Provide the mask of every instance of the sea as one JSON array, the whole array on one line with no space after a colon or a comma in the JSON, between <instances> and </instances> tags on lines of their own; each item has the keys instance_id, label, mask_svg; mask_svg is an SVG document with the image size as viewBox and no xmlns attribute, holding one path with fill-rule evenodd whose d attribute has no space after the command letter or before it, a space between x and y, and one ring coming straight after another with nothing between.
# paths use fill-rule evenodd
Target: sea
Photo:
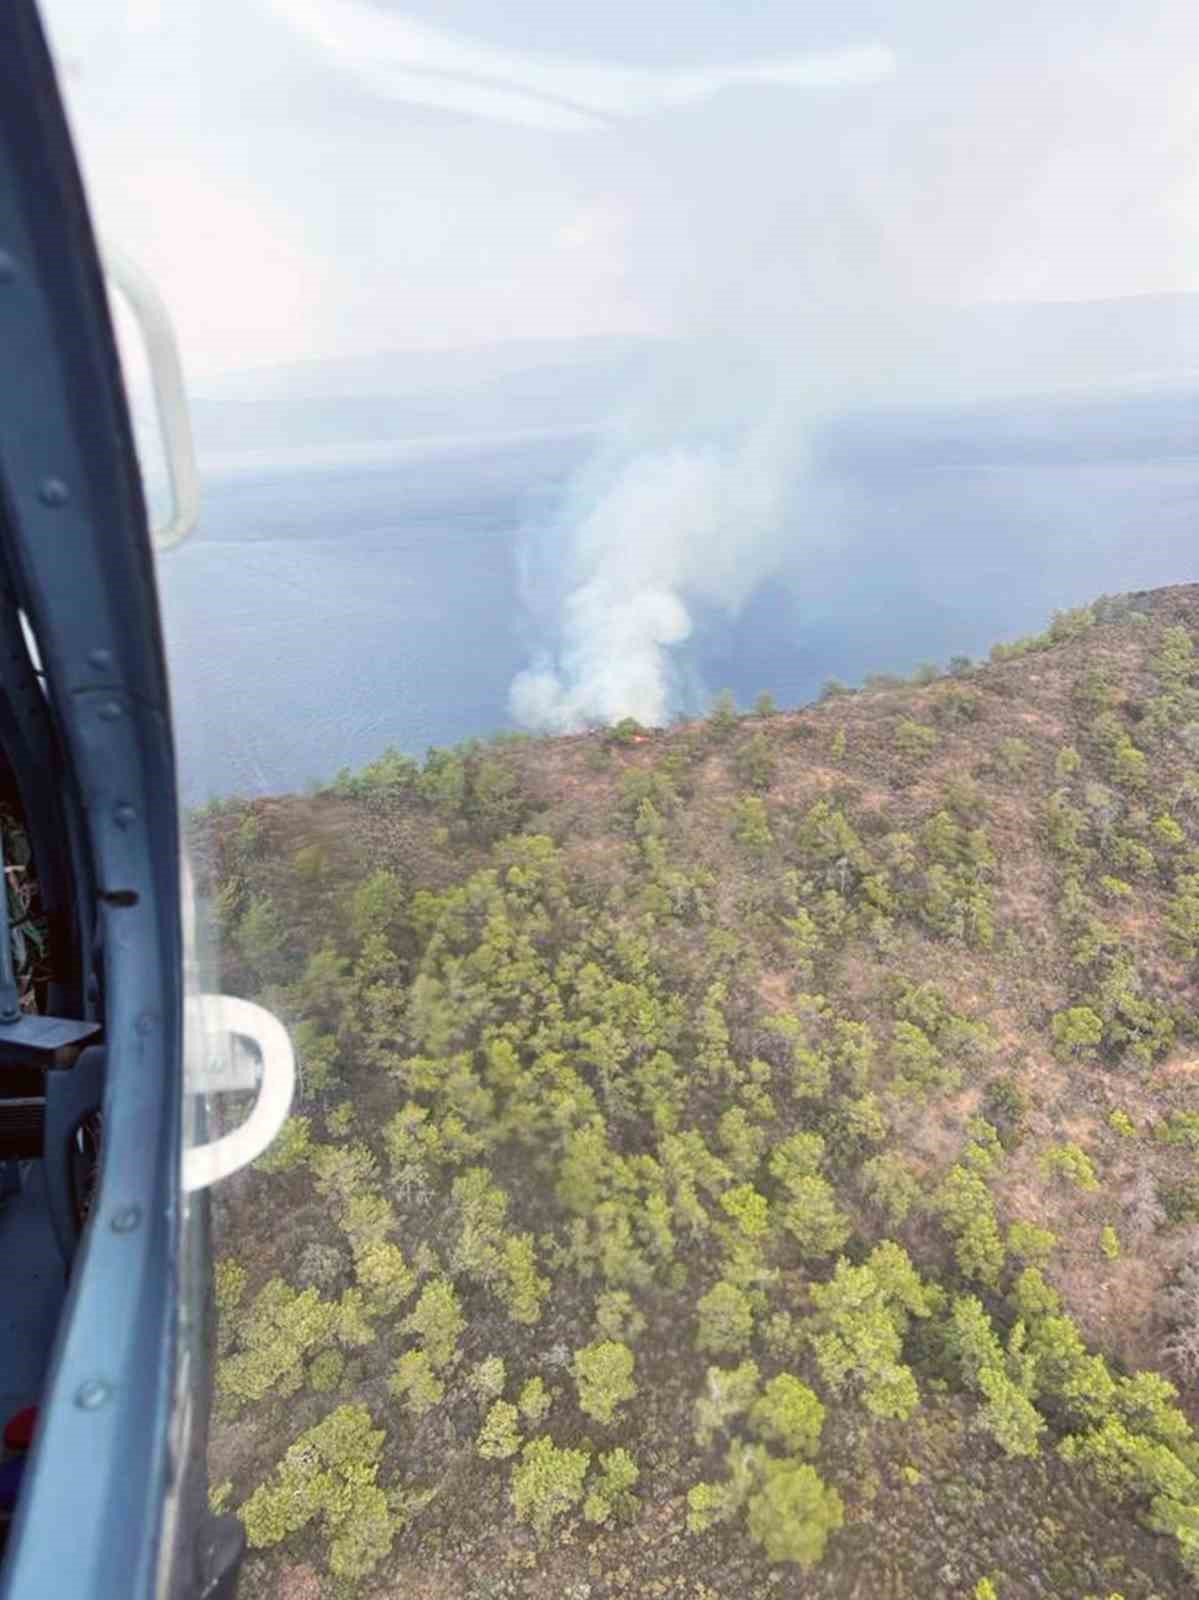
<instances>
[{"instance_id":1,"label":"sea","mask_svg":"<svg viewBox=\"0 0 1199 1600\"><path fill-rule=\"evenodd\" d=\"M371 761L390 744L412 754L513 728L507 693L515 673L555 644L554 619L530 598L555 586L530 581L529 560L567 569L570 488L601 443L595 429L473 435L209 464L199 527L184 545L158 558L183 800L193 806L217 796L294 792ZM829 426L816 442L802 478L791 485L783 551L735 615L696 605L696 629L679 654L692 712L723 688L747 706L763 690L785 706L805 703L832 677L853 684L872 672L910 672L918 663L984 653L993 642L1041 629L1051 612L1109 593L1199 580L1199 390L1180 386L1113 397L1010 402L965 412L858 416Z\"/></svg>"}]
</instances>

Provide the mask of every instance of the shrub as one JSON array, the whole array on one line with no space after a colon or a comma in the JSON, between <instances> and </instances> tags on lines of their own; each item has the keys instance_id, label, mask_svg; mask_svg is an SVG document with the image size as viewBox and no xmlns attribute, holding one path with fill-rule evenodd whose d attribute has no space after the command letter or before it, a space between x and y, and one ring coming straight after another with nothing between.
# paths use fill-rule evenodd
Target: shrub
<instances>
[{"instance_id":1,"label":"shrub","mask_svg":"<svg viewBox=\"0 0 1199 1600\"><path fill-rule=\"evenodd\" d=\"M1154 1137L1166 1144L1186 1147L1199 1154L1199 1112L1191 1111L1174 1111L1163 1121L1156 1124L1154 1131Z\"/></svg>"},{"instance_id":2,"label":"shrub","mask_svg":"<svg viewBox=\"0 0 1199 1600\"><path fill-rule=\"evenodd\" d=\"M1027 1097L1017 1081L1008 1075L991 1079L987 1086L983 1103L984 1114L996 1129L1003 1147L1009 1151L1017 1147L1022 1140L1028 1108Z\"/></svg>"},{"instance_id":3,"label":"shrub","mask_svg":"<svg viewBox=\"0 0 1199 1600\"><path fill-rule=\"evenodd\" d=\"M390 745L375 762L369 764L356 775L347 768L340 769L334 784L335 792L350 798L369 799L392 799L414 788L420 771L417 762Z\"/></svg>"},{"instance_id":4,"label":"shrub","mask_svg":"<svg viewBox=\"0 0 1199 1600\"><path fill-rule=\"evenodd\" d=\"M443 820L448 821L461 815L467 792L467 767L461 756L450 750L431 747L427 752L425 762L415 783L416 790L426 802Z\"/></svg>"},{"instance_id":5,"label":"shrub","mask_svg":"<svg viewBox=\"0 0 1199 1600\"><path fill-rule=\"evenodd\" d=\"M835 1192L828 1180L818 1174L795 1179L789 1187L789 1199L782 1212L782 1225L795 1240L804 1259L816 1259L834 1254L844 1245L851 1231L851 1222L837 1206Z\"/></svg>"},{"instance_id":6,"label":"shrub","mask_svg":"<svg viewBox=\"0 0 1199 1600\"><path fill-rule=\"evenodd\" d=\"M373 934L390 940L401 922L406 900L402 885L392 872L379 869L355 889L350 899L349 920L351 933L356 943L362 944Z\"/></svg>"},{"instance_id":7,"label":"shrub","mask_svg":"<svg viewBox=\"0 0 1199 1600\"><path fill-rule=\"evenodd\" d=\"M1046 1176L1057 1176L1081 1190L1096 1191L1100 1186L1094 1165L1089 1156L1076 1143L1066 1142L1049 1148L1041 1156L1041 1166Z\"/></svg>"},{"instance_id":8,"label":"shrub","mask_svg":"<svg viewBox=\"0 0 1199 1600\"><path fill-rule=\"evenodd\" d=\"M810 1285L809 1293L815 1310L812 1343L818 1367L826 1386L838 1395L851 1383L860 1390L863 1405L875 1417L906 1418L919 1404L919 1393L913 1373L902 1361L903 1341L911 1316L926 1317L933 1311L936 1297L921 1281L905 1251L888 1240L875 1248L865 1262L856 1266L841 1257L831 1280Z\"/></svg>"},{"instance_id":9,"label":"shrub","mask_svg":"<svg viewBox=\"0 0 1199 1600\"><path fill-rule=\"evenodd\" d=\"M767 1199L750 1184L741 1184L721 1195L719 1204L741 1235L749 1239L763 1238L769 1231L769 1209Z\"/></svg>"},{"instance_id":10,"label":"shrub","mask_svg":"<svg viewBox=\"0 0 1199 1600\"><path fill-rule=\"evenodd\" d=\"M1040 1266L1046 1262L1059 1242L1057 1236L1049 1229L1018 1219L1009 1226L1007 1236L1007 1249L1010 1254L1030 1265Z\"/></svg>"},{"instance_id":11,"label":"shrub","mask_svg":"<svg viewBox=\"0 0 1199 1600\"><path fill-rule=\"evenodd\" d=\"M618 1515L627 1515L635 1508L636 1500L631 1492L639 1477L639 1470L633 1458L626 1449L619 1447L599 1456L600 1479L594 1480L584 1502L583 1515L589 1522L603 1524Z\"/></svg>"},{"instance_id":12,"label":"shrub","mask_svg":"<svg viewBox=\"0 0 1199 1600\"><path fill-rule=\"evenodd\" d=\"M1110 901L1118 901L1130 897L1132 893L1132 888L1126 881L1108 874L1100 875L1098 882L1099 890L1104 899Z\"/></svg>"},{"instance_id":13,"label":"shrub","mask_svg":"<svg viewBox=\"0 0 1199 1600\"><path fill-rule=\"evenodd\" d=\"M298 1292L279 1277L269 1280L239 1320L238 1333L242 1348L219 1363L216 1378L218 1391L239 1401L257 1402L272 1392L284 1397L295 1393L303 1384L305 1359L333 1340L338 1328L339 1315L336 1303L322 1300L314 1287Z\"/></svg>"},{"instance_id":14,"label":"shrub","mask_svg":"<svg viewBox=\"0 0 1199 1600\"><path fill-rule=\"evenodd\" d=\"M263 841L263 832L261 820L251 804L243 813L231 838L231 852L235 861L244 866L255 858L260 852Z\"/></svg>"},{"instance_id":15,"label":"shrub","mask_svg":"<svg viewBox=\"0 0 1199 1600\"><path fill-rule=\"evenodd\" d=\"M1089 1006L1079 1005L1058 1013L1053 1017L1051 1026L1055 1054L1062 1060L1092 1056L1102 1042L1104 1034L1104 1024L1102 1018Z\"/></svg>"},{"instance_id":16,"label":"shrub","mask_svg":"<svg viewBox=\"0 0 1199 1600\"><path fill-rule=\"evenodd\" d=\"M956 684L946 688L930 706L932 717L943 726L967 725L977 721L982 710L979 695Z\"/></svg>"},{"instance_id":17,"label":"shrub","mask_svg":"<svg viewBox=\"0 0 1199 1600\"><path fill-rule=\"evenodd\" d=\"M1168 851L1182 848L1186 842L1185 832L1176 820L1168 814L1161 814L1152 823L1152 834Z\"/></svg>"},{"instance_id":18,"label":"shrub","mask_svg":"<svg viewBox=\"0 0 1199 1600\"><path fill-rule=\"evenodd\" d=\"M966 1387L981 1395L985 1401L977 1417L977 1425L992 1436L1008 1456L1031 1457L1039 1453L1039 1437L1046 1426L1021 1383L1014 1379L1011 1372L1022 1373L1017 1359L1007 1360L986 1310L976 1296L960 1296L955 1299L946 1344L956 1360Z\"/></svg>"},{"instance_id":19,"label":"shrub","mask_svg":"<svg viewBox=\"0 0 1199 1600\"><path fill-rule=\"evenodd\" d=\"M763 1392L750 1409L749 1426L758 1439L780 1446L788 1455L814 1456L818 1450L825 1414L824 1406L812 1390L791 1374L782 1373L770 1380Z\"/></svg>"},{"instance_id":20,"label":"shrub","mask_svg":"<svg viewBox=\"0 0 1199 1600\"><path fill-rule=\"evenodd\" d=\"M479 1399L484 1401L493 1400L501 1396L506 1382L506 1365L503 1358L495 1355L485 1358L476 1364L469 1376L467 1382Z\"/></svg>"},{"instance_id":21,"label":"shrub","mask_svg":"<svg viewBox=\"0 0 1199 1600\"><path fill-rule=\"evenodd\" d=\"M735 699L731 690L725 689L718 694L713 703L708 718L708 725L714 737L720 739L727 738L736 727L738 718Z\"/></svg>"},{"instance_id":22,"label":"shrub","mask_svg":"<svg viewBox=\"0 0 1199 1600\"><path fill-rule=\"evenodd\" d=\"M419 1418L444 1398L445 1386L437 1374L425 1350L409 1350L398 1359L388 1380L388 1388L393 1395L404 1401L410 1411Z\"/></svg>"},{"instance_id":23,"label":"shrub","mask_svg":"<svg viewBox=\"0 0 1199 1600\"><path fill-rule=\"evenodd\" d=\"M398 1246L386 1240L372 1239L358 1245L354 1252L355 1271L358 1285L364 1293L370 1312L377 1315L392 1315L410 1295L415 1285L415 1278Z\"/></svg>"},{"instance_id":24,"label":"shrub","mask_svg":"<svg viewBox=\"0 0 1199 1600\"><path fill-rule=\"evenodd\" d=\"M902 1224L922 1199L922 1190L915 1174L901 1155L895 1151L885 1151L864 1162L859 1173L864 1191L886 1214L891 1223L896 1226Z\"/></svg>"},{"instance_id":25,"label":"shrub","mask_svg":"<svg viewBox=\"0 0 1199 1600\"><path fill-rule=\"evenodd\" d=\"M768 790L775 775L777 764L769 742L762 732L758 731L749 739L738 747L733 758L733 767L739 782L757 791Z\"/></svg>"},{"instance_id":26,"label":"shrub","mask_svg":"<svg viewBox=\"0 0 1199 1600\"><path fill-rule=\"evenodd\" d=\"M1072 746L1064 746L1058 752L1055 759L1055 778L1057 782L1062 783L1066 782L1078 772L1081 765L1081 759L1077 750Z\"/></svg>"},{"instance_id":27,"label":"shrub","mask_svg":"<svg viewBox=\"0 0 1199 1600\"><path fill-rule=\"evenodd\" d=\"M222 1323L232 1323L234 1315L244 1295L248 1276L245 1267L233 1257L224 1257L217 1260L214 1266L214 1291L217 1314Z\"/></svg>"},{"instance_id":28,"label":"shrub","mask_svg":"<svg viewBox=\"0 0 1199 1600\"><path fill-rule=\"evenodd\" d=\"M1181 874L1176 883L1175 892L1167 906L1165 920L1171 948L1175 954L1188 960L1194 960L1199 954L1199 872Z\"/></svg>"},{"instance_id":29,"label":"shrub","mask_svg":"<svg viewBox=\"0 0 1199 1600\"><path fill-rule=\"evenodd\" d=\"M328 864L328 857L320 844L311 844L297 850L293 858L293 870L303 883L310 885L318 883L324 877Z\"/></svg>"},{"instance_id":30,"label":"shrub","mask_svg":"<svg viewBox=\"0 0 1199 1600\"><path fill-rule=\"evenodd\" d=\"M1032 753L1031 747L1025 740L1015 737L1004 737L999 743L996 753L996 763L1002 773L1011 778L1019 778L1024 772Z\"/></svg>"},{"instance_id":31,"label":"shrub","mask_svg":"<svg viewBox=\"0 0 1199 1600\"><path fill-rule=\"evenodd\" d=\"M326 1113L325 1124L328 1135L334 1139L345 1138L353 1129L355 1114L353 1101L347 1100L341 1102Z\"/></svg>"},{"instance_id":32,"label":"shrub","mask_svg":"<svg viewBox=\"0 0 1199 1600\"><path fill-rule=\"evenodd\" d=\"M527 1381L521 1389L518 1399L518 1408L522 1417L529 1423L535 1426L542 1422L552 1403L552 1397L540 1376L535 1376Z\"/></svg>"},{"instance_id":33,"label":"shrub","mask_svg":"<svg viewBox=\"0 0 1199 1600\"><path fill-rule=\"evenodd\" d=\"M517 1520L530 1522L538 1533L544 1535L555 1520L571 1509L582 1497L584 1480L589 1466L589 1455L582 1449L559 1448L545 1435L525 1443L522 1449L520 1463L513 1475L510 1492Z\"/></svg>"},{"instance_id":34,"label":"shrub","mask_svg":"<svg viewBox=\"0 0 1199 1600\"><path fill-rule=\"evenodd\" d=\"M939 742L939 735L936 729L906 717L899 721L895 734L895 744L898 751L907 760L915 762L927 759L936 748Z\"/></svg>"},{"instance_id":35,"label":"shrub","mask_svg":"<svg viewBox=\"0 0 1199 1600\"><path fill-rule=\"evenodd\" d=\"M419 1338L432 1368L439 1370L449 1365L456 1359L458 1338L465 1326L457 1294L449 1280L445 1277L433 1279L424 1286L415 1309L403 1324L404 1331Z\"/></svg>"},{"instance_id":36,"label":"shrub","mask_svg":"<svg viewBox=\"0 0 1199 1600\"><path fill-rule=\"evenodd\" d=\"M284 977L285 965L283 954L286 937L283 921L277 909L266 896L254 897L237 924L234 937L237 948L242 959L262 986Z\"/></svg>"},{"instance_id":37,"label":"shrub","mask_svg":"<svg viewBox=\"0 0 1199 1600\"><path fill-rule=\"evenodd\" d=\"M894 1088L898 1093L917 1096L953 1088L960 1079L960 1071L946 1063L943 1055L922 1028L904 1019L895 1023L890 1052L895 1063Z\"/></svg>"},{"instance_id":38,"label":"shrub","mask_svg":"<svg viewBox=\"0 0 1199 1600\"><path fill-rule=\"evenodd\" d=\"M337 1387L343 1376L345 1365L345 1358L338 1349L328 1349L317 1354L309 1364L308 1373L308 1385L314 1392L321 1393L327 1392Z\"/></svg>"},{"instance_id":39,"label":"shrub","mask_svg":"<svg viewBox=\"0 0 1199 1600\"><path fill-rule=\"evenodd\" d=\"M389 1508L387 1496L376 1481L385 1435L374 1428L365 1406L345 1404L297 1437L276 1469L273 1481L260 1485L239 1510L252 1549L275 1545L319 1517L330 1541L329 1564L334 1576L352 1581L364 1579L390 1553L397 1522Z\"/></svg>"},{"instance_id":40,"label":"shrub","mask_svg":"<svg viewBox=\"0 0 1199 1600\"><path fill-rule=\"evenodd\" d=\"M644 1330L645 1318L636 1308L629 1290L605 1290L597 1297L595 1313L595 1325L608 1339L630 1343Z\"/></svg>"},{"instance_id":41,"label":"shrub","mask_svg":"<svg viewBox=\"0 0 1199 1600\"><path fill-rule=\"evenodd\" d=\"M822 1558L829 1535L842 1526L844 1518L842 1501L836 1490L825 1485L810 1464L783 1461L766 1464L763 1486L748 1499L747 1524L751 1540L762 1546L768 1560L793 1562L803 1568L814 1566Z\"/></svg>"},{"instance_id":42,"label":"shrub","mask_svg":"<svg viewBox=\"0 0 1199 1600\"><path fill-rule=\"evenodd\" d=\"M996 1219L993 1199L982 1175L959 1162L950 1169L938 1190L936 1203L944 1225L953 1238L956 1260L962 1273L989 1286L995 1286L1004 1262L1005 1252Z\"/></svg>"},{"instance_id":43,"label":"shrub","mask_svg":"<svg viewBox=\"0 0 1199 1600\"><path fill-rule=\"evenodd\" d=\"M1158 643L1157 649L1150 661L1150 668L1164 684L1176 689L1186 687L1199 664L1196 659L1193 642L1186 628L1181 625L1173 625L1164 629Z\"/></svg>"},{"instance_id":44,"label":"shrub","mask_svg":"<svg viewBox=\"0 0 1199 1600\"><path fill-rule=\"evenodd\" d=\"M761 854L768 850L774 842L765 803L754 795L738 801L734 810L734 824L733 833L737 843L754 854Z\"/></svg>"},{"instance_id":45,"label":"shrub","mask_svg":"<svg viewBox=\"0 0 1199 1600\"><path fill-rule=\"evenodd\" d=\"M550 1280L538 1274L536 1267L536 1254L532 1234L511 1235L505 1239L500 1256L499 1265L502 1277L498 1292L513 1322L527 1326L540 1321L542 1303L551 1290Z\"/></svg>"},{"instance_id":46,"label":"shrub","mask_svg":"<svg viewBox=\"0 0 1199 1600\"><path fill-rule=\"evenodd\" d=\"M765 1134L751 1121L743 1106L734 1106L722 1114L717 1125L717 1134L720 1146L735 1176L749 1178L758 1166L765 1143ZM747 1184L743 1188L752 1194L752 1188ZM729 1215L733 1214L729 1207L724 1206Z\"/></svg>"},{"instance_id":47,"label":"shrub","mask_svg":"<svg viewBox=\"0 0 1199 1600\"><path fill-rule=\"evenodd\" d=\"M753 1313L751 1303L745 1292L729 1282L721 1281L697 1302L698 1322L696 1345L700 1351L716 1353L740 1351L748 1344L753 1328Z\"/></svg>"},{"instance_id":48,"label":"shrub","mask_svg":"<svg viewBox=\"0 0 1199 1600\"><path fill-rule=\"evenodd\" d=\"M306 1020L296 1025L293 1036L297 1067L297 1099L308 1099L324 1095L333 1084L337 1071L338 1043L335 1035L322 1032L319 1024L310 1020Z\"/></svg>"},{"instance_id":49,"label":"shrub","mask_svg":"<svg viewBox=\"0 0 1199 1600\"><path fill-rule=\"evenodd\" d=\"M479 1455L486 1459L506 1459L516 1453L521 1443L518 1413L516 1406L502 1400L496 1400L490 1408L476 1442L476 1449Z\"/></svg>"},{"instance_id":50,"label":"shrub","mask_svg":"<svg viewBox=\"0 0 1199 1600\"><path fill-rule=\"evenodd\" d=\"M641 724L634 717L625 717L609 727L605 736L608 742L617 745L626 746L636 743L644 732Z\"/></svg>"},{"instance_id":51,"label":"shrub","mask_svg":"<svg viewBox=\"0 0 1199 1600\"><path fill-rule=\"evenodd\" d=\"M1189 1225L1199 1223L1199 1180L1188 1179L1175 1184L1163 1186L1158 1197L1165 1221L1172 1225Z\"/></svg>"},{"instance_id":52,"label":"shrub","mask_svg":"<svg viewBox=\"0 0 1199 1600\"><path fill-rule=\"evenodd\" d=\"M715 1523L726 1521L733 1515L737 1508L727 1485L702 1482L692 1486L687 1495L688 1509L686 1521L687 1531L693 1534L700 1534L706 1531Z\"/></svg>"},{"instance_id":53,"label":"shrub","mask_svg":"<svg viewBox=\"0 0 1199 1600\"><path fill-rule=\"evenodd\" d=\"M633 1353L625 1344L604 1339L575 1352L573 1371L580 1407L587 1415L604 1424L613 1423L619 1406L633 1398L637 1391L632 1377L635 1361Z\"/></svg>"}]
</instances>

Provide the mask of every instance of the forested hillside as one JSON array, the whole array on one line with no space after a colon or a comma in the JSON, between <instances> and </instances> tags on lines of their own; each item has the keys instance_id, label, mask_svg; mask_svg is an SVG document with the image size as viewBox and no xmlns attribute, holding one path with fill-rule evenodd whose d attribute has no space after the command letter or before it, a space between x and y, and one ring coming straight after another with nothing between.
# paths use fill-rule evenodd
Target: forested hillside
<instances>
[{"instance_id":1,"label":"forested hillside","mask_svg":"<svg viewBox=\"0 0 1199 1600\"><path fill-rule=\"evenodd\" d=\"M218 1194L219 1401L212 1456L214 1501L241 1514L252 1546L245 1597L646 1597L1182 1597L1199 1577L1199 862L1199 585L1112 599L1054 618L1046 633L905 681L879 677L793 712L718 702L705 722L432 751L421 766L395 753L317 794L213 805L194 818L192 850L221 928L227 988L262 998L292 1026L303 1078L297 1110L272 1152Z\"/></svg>"}]
</instances>

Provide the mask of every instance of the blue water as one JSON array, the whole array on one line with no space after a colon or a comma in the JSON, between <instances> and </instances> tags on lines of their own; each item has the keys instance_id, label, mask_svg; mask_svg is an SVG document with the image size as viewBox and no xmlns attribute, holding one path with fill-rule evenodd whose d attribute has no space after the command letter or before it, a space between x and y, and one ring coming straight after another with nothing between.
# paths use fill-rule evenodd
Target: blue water
<instances>
[{"instance_id":1,"label":"blue water","mask_svg":"<svg viewBox=\"0 0 1199 1600\"><path fill-rule=\"evenodd\" d=\"M413 752L512 726L505 703L510 679L547 640L544 621L525 610L519 578L521 530L552 528L566 486L593 446L576 435L501 442L469 441L372 465L267 469L209 483L199 532L159 566L185 798L289 790L370 760L391 742ZM827 435L812 473L795 488L785 560L734 619L704 614L682 667L697 696L730 686L743 704L767 688L785 705L811 698L830 675L852 683L869 671L908 670L919 661L982 652L995 640L1038 629L1051 611L1105 593L1199 579L1199 434L1195 396L1175 393L1094 407L1010 407L967 416L861 420Z\"/></svg>"}]
</instances>

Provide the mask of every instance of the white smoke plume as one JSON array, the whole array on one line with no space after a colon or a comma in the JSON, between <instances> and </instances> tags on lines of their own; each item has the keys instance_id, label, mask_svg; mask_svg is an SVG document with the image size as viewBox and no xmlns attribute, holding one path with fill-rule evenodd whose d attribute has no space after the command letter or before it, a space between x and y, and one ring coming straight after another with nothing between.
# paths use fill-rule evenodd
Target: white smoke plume
<instances>
[{"instance_id":1,"label":"white smoke plume","mask_svg":"<svg viewBox=\"0 0 1199 1600\"><path fill-rule=\"evenodd\" d=\"M565 732L630 716L649 726L665 723L676 701L674 652L693 632L692 606L701 601L733 615L772 568L783 529L786 494L801 434L782 412L759 421L739 439L698 445L682 443L638 451L606 473L607 486L569 532L570 588L561 607L561 638L556 658L519 674L509 691L512 715L525 726Z\"/></svg>"}]
</instances>

